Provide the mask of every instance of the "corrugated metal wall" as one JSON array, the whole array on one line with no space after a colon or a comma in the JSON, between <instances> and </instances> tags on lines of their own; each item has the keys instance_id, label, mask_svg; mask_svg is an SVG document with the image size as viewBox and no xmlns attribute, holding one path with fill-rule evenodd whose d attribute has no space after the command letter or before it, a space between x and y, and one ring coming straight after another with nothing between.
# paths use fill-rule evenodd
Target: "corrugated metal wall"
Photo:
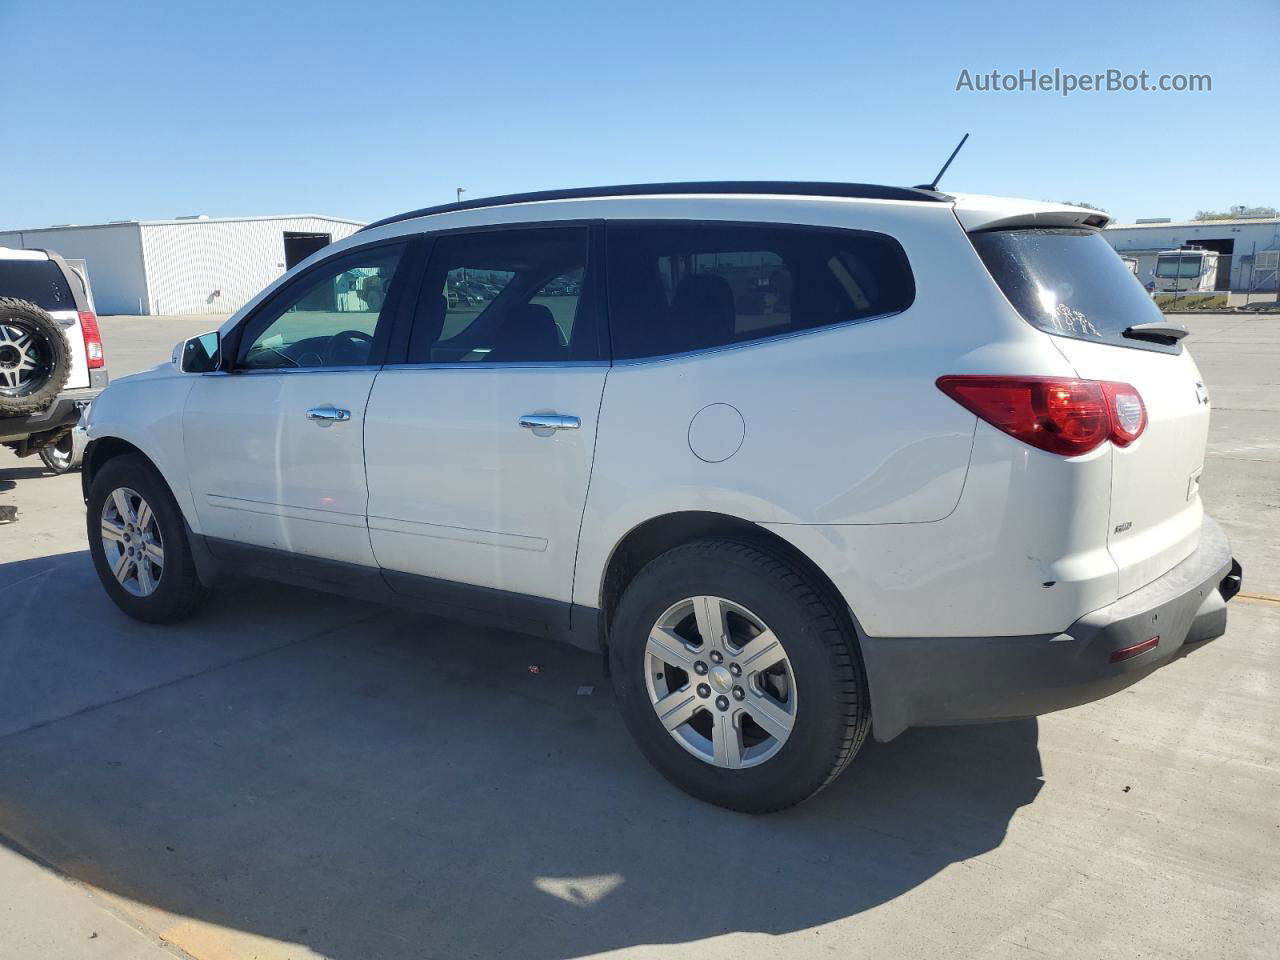
<instances>
[{"instance_id":1,"label":"corrugated metal wall","mask_svg":"<svg viewBox=\"0 0 1280 960\"><path fill-rule=\"evenodd\" d=\"M1252 271L1248 265L1255 251L1261 253L1280 249L1280 224L1273 220L1261 220L1252 223L1235 220L1227 222L1205 221L1190 223L1155 224L1138 226L1124 225L1109 227L1103 231L1103 236L1120 254L1135 255L1133 251L1165 251L1188 245L1194 246L1206 240L1234 240L1230 269L1230 289L1243 291L1251 281ZM1140 257L1139 278L1148 283L1155 265L1155 256Z\"/></svg>"},{"instance_id":2,"label":"corrugated metal wall","mask_svg":"<svg viewBox=\"0 0 1280 960\"><path fill-rule=\"evenodd\" d=\"M151 314L233 313L269 283L285 272L284 232L329 234L334 241L354 233L360 225L319 217L227 221L192 221L173 224L142 224L142 246Z\"/></svg>"},{"instance_id":3,"label":"corrugated metal wall","mask_svg":"<svg viewBox=\"0 0 1280 960\"><path fill-rule=\"evenodd\" d=\"M140 230L136 222L95 226L53 228L0 233L0 246L28 249L51 249L66 258L84 259L97 310L104 314L135 314L148 312L146 284Z\"/></svg>"}]
</instances>

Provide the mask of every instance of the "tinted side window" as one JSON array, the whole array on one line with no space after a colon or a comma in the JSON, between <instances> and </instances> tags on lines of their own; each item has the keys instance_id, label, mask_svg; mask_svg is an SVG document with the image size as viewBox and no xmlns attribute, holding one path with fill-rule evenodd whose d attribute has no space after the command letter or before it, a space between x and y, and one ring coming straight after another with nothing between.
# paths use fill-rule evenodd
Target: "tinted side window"
<instances>
[{"instance_id":1,"label":"tinted side window","mask_svg":"<svg viewBox=\"0 0 1280 960\"><path fill-rule=\"evenodd\" d=\"M310 270L248 321L239 353L239 366L252 369L277 369L299 367L360 366L369 364L375 337L390 324L390 311L387 307L404 247L380 246L341 256Z\"/></svg>"},{"instance_id":2,"label":"tinted side window","mask_svg":"<svg viewBox=\"0 0 1280 960\"><path fill-rule=\"evenodd\" d=\"M708 348L884 315L904 310L914 298L914 284L904 251L893 238L880 234L834 229L744 224L616 223L608 225L610 328L616 359L649 357Z\"/></svg>"},{"instance_id":3,"label":"tinted side window","mask_svg":"<svg viewBox=\"0 0 1280 960\"><path fill-rule=\"evenodd\" d=\"M419 300L407 357L409 363L505 363L562 362L600 359L594 295L587 279L588 227L523 228L443 235L435 240Z\"/></svg>"}]
</instances>

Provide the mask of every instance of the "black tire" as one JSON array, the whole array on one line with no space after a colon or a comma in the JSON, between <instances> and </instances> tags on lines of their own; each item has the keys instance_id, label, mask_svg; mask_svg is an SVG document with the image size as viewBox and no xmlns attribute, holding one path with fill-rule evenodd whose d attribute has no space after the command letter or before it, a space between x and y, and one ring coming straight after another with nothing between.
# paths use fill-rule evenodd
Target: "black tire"
<instances>
[{"instance_id":1,"label":"black tire","mask_svg":"<svg viewBox=\"0 0 1280 960\"><path fill-rule=\"evenodd\" d=\"M841 773L861 747L870 728L869 696L863 667L850 621L827 592L784 558L764 546L724 540L703 540L676 547L647 564L627 587L610 627L610 669L625 723L645 756L669 781L695 797L739 812L764 813L783 809L811 797ZM718 596L748 608L769 626L785 647L799 697L792 732L772 756L755 766L738 769L719 768L689 752L665 729L654 708L646 684L646 648L649 632L664 612L683 599L705 595Z\"/></svg>"},{"instance_id":2,"label":"black tire","mask_svg":"<svg viewBox=\"0 0 1280 960\"><path fill-rule=\"evenodd\" d=\"M182 515L166 483L150 463L138 455L123 455L110 460L98 470L92 481L87 504L87 531L91 556L98 576L109 596L123 612L136 619L150 623L165 623L183 619L190 615L205 598L206 592L198 578ZM146 596L135 596L116 579L106 555L101 533L104 504L118 488L128 488L141 496L151 508L163 543L164 557L163 568L153 592Z\"/></svg>"},{"instance_id":3,"label":"black tire","mask_svg":"<svg viewBox=\"0 0 1280 960\"><path fill-rule=\"evenodd\" d=\"M64 387L70 372L70 347L61 326L44 310L27 301L0 297L0 416L24 416L40 412L50 406ZM27 362L35 362L35 367L27 366Z\"/></svg>"},{"instance_id":4,"label":"black tire","mask_svg":"<svg viewBox=\"0 0 1280 960\"><path fill-rule=\"evenodd\" d=\"M80 464L75 458L75 444L71 433L67 432L55 443L46 445L39 450L39 455L46 468L55 474L63 474L68 473L78 468Z\"/></svg>"}]
</instances>

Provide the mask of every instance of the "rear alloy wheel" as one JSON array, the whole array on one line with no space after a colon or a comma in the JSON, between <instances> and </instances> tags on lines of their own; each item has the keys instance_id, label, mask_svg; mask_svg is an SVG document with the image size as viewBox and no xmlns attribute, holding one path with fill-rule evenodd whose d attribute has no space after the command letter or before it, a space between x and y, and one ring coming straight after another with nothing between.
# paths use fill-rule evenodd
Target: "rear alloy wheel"
<instances>
[{"instance_id":1,"label":"rear alloy wheel","mask_svg":"<svg viewBox=\"0 0 1280 960\"><path fill-rule=\"evenodd\" d=\"M675 547L647 564L627 586L609 626L610 668L619 705L632 736L651 763L680 789L708 802L744 812L771 812L810 798L845 768L864 741L871 724L866 682L850 619L824 585L768 545L707 539Z\"/></svg>"},{"instance_id":2,"label":"rear alloy wheel","mask_svg":"<svg viewBox=\"0 0 1280 960\"><path fill-rule=\"evenodd\" d=\"M647 683L650 699L661 722L678 744L697 757L716 766L732 769L754 766L769 760L786 742L796 721L797 693L794 675L783 644L761 619L740 605L720 597L700 596L682 600L667 610L653 625L647 643Z\"/></svg>"}]
</instances>

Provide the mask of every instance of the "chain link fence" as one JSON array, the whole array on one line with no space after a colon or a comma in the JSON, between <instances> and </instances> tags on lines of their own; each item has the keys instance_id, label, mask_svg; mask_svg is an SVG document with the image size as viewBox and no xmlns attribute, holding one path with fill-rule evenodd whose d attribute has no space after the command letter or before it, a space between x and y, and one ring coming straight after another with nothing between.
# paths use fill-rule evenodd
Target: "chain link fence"
<instances>
[{"instance_id":1,"label":"chain link fence","mask_svg":"<svg viewBox=\"0 0 1280 960\"><path fill-rule=\"evenodd\" d=\"M1280 250L1250 251L1239 253L1217 255L1217 269L1213 276L1201 275L1199 253L1188 253L1186 258L1171 263L1172 257L1163 257L1160 277L1152 276L1148 286L1160 307L1167 310L1212 309L1216 308L1280 306Z\"/></svg>"}]
</instances>

